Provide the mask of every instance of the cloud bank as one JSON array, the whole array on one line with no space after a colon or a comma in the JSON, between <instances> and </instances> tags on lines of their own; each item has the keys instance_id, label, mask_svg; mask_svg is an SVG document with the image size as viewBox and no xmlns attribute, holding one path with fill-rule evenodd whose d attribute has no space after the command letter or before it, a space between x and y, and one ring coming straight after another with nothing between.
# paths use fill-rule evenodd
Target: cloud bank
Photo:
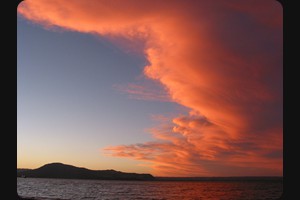
<instances>
[{"instance_id":1,"label":"cloud bank","mask_svg":"<svg viewBox=\"0 0 300 200\"><path fill-rule=\"evenodd\" d=\"M106 152L113 156L130 158L148 162L155 175L190 176L223 176L246 175L282 175L283 98L282 57L282 6L274 0L250 0L246 1L234 0L197 1L191 0L150 0L88 0L49 0L45 1L35 0L26 0L19 5L18 12L27 19L40 24L47 28L60 27L68 30L100 35L112 39L120 37L139 45L134 45L145 55L149 63L144 69L145 76L161 83L167 91L169 100L173 101L190 109L189 113L184 116L178 116L160 127L152 129L154 140L143 144L124 145L107 147ZM144 93L140 89L137 93Z\"/></svg>"}]
</instances>

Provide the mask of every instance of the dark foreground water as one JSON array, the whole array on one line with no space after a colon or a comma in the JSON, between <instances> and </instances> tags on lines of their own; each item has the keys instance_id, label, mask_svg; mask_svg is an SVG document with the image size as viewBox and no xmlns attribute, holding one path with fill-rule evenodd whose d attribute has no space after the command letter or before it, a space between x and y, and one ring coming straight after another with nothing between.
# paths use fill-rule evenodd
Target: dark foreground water
<instances>
[{"instance_id":1,"label":"dark foreground water","mask_svg":"<svg viewBox=\"0 0 300 200\"><path fill-rule=\"evenodd\" d=\"M277 199L281 196L283 189L282 181L113 181L91 180L57 179L29 178L17 178L17 191L20 196L27 197L32 197L43 200L45 199L92 200L144 200L148 199L157 200L228 200L270 200Z\"/></svg>"}]
</instances>

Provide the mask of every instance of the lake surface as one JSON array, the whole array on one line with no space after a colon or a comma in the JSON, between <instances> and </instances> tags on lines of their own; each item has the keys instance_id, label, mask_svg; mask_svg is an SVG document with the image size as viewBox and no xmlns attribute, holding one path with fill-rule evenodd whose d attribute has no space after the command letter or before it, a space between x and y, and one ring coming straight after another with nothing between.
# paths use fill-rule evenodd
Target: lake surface
<instances>
[{"instance_id":1,"label":"lake surface","mask_svg":"<svg viewBox=\"0 0 300 200\"><path fill-rule=\"evenodd\" d=\"M117 181L95 180L56 179L34 178L17 178L17 191L20 196L25 197L33 197L40 200L47 200L52 199L67 200L149 200L202 200L270 200L277 199L281 196L283 189L283 185L282 181Z\"/></svg>"}]
</instances>

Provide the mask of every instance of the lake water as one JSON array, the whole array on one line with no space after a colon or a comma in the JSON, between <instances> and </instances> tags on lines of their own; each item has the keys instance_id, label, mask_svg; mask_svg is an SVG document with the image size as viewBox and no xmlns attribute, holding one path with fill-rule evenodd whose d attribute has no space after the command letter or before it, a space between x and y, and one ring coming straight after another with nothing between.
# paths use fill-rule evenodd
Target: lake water
<instances>
[{"instance_id":1,"label":"lake water","mask_svg":"<svg viewBox=\"0 0 300 200\"><path fill-rule=\"evenodd\" d=\"M51 199L74 200L147 200L219 200L269 200L278 199L282 193L283 189L283 185L282 181L115 181L93 180L58 179L31 178L17 178L17 191L20 196L25 197L35 197L35 199L47 200Z\"/></svg>"}]
</instances>

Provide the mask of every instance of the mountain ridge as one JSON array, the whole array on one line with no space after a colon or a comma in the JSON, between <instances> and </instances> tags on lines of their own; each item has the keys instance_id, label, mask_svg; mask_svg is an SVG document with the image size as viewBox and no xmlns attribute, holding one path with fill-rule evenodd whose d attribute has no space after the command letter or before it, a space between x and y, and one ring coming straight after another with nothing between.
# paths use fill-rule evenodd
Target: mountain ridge
<instances>
[{"instance_id":1,"label":"mountain ridge","mask_svg":"<svg viewBox=\"0 0 300 200\"><path fill-rule=\"evenodd\" d=\"M46 164L38 168L34 169L17 169L17 177L21 177L44 178L54 178L77 179L87 179L110 180L154 180L155 178L150 174L140 173L142 174L136 173L131 173L118 171L110 169L106 170L93 170L82 167L78 167L71 165L57 162Z\"/></svg>"}]
</instances>

